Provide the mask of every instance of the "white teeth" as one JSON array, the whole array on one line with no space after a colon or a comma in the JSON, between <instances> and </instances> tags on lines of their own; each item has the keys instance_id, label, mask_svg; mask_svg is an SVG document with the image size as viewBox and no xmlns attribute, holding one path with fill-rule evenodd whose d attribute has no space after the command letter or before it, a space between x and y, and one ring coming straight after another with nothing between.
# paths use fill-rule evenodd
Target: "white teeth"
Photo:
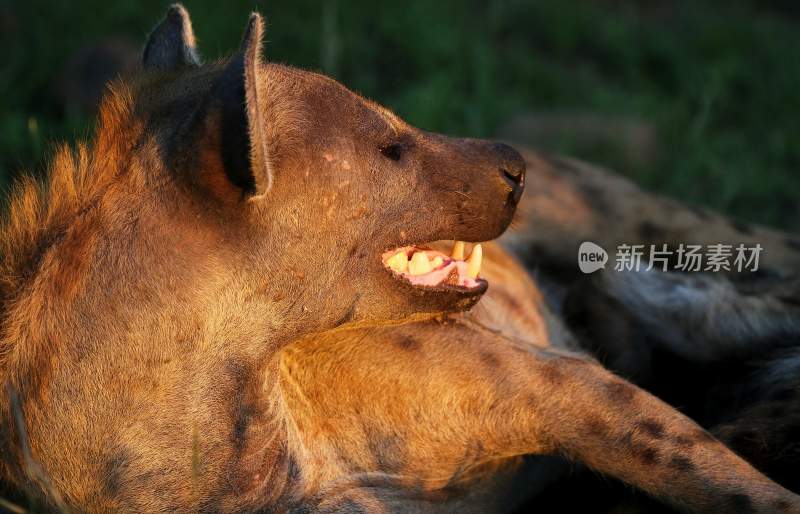
<instances>
[{"instance_id":1,"label":"white teeth","mask_svg":"<svg viewBox=\"0 0 800 514\"><path fill-rule=\"evenodd\" d=\"M467 261L467 272L466 272L469 277L474 279L477 278L481 268L482 258L482 248L481 244L476 244L473 249Z\"/></svg>"},{"instance_id":2,"label":"white teeth","mask_svg":"<svg viewBox=\"0 0 800 514\"><path fill-rule=\"evenodd\" d=\"M414 276L419 276L438 271L456 270L461 273L461 277L466 278L476 279L480 273L482 262L482 248L481 244L475 244L468 258L464 258L466 244L462 241L454 241L452 252L452 258L438 252L418 249L414 247L408 247L404 250L398 251L385 260L385 265L396 273ZM466 271L461 264L456 266L456 262L466 263ZM408 253L412 253L409 259Z\"/></svg>"},{"instance_id":3,"label":"white teeth","mask_svg":"<svg viewBox=\"0 0 800 514\"><path fill-rule=\"evenodd\" d=\"M454 241L451 257L455 260L464 260L464 256L465 244L463 241Z\"/></svg>"},{"instance_id":4,"label":"white teeth","mask_svg":"<svg viewBox=\"0 0 800 514\"><path fill-rule=\"evenodd\" d=\"M391 257L386 261L386 265L393 270L397 272L402 273L407 271L409 266L408 257L404 251L400 251Z\"/></svg>"},{"instance_id":5,"label":"white teeth","mask_svg":"<svg viewBox=\"0 0 800 514\"><path fill-rule=\"evenodd\" d=\"M408 264L408 270L409 274L414 275L421 275L430 272L432 269L432 267L425 252L417 252L413 254L410 262Z\"/></svg>"}]
</instances>

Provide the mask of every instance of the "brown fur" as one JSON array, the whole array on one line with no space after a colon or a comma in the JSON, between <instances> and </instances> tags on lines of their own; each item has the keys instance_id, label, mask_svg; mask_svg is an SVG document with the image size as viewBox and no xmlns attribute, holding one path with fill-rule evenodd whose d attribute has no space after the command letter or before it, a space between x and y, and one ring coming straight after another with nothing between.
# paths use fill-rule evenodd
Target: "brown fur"
<instances>
[{"instance_id":1,"label":"brown fur","mask_svg":"<svg viewBox=\"0 0 800 514\"><path fill-rule=\"evenodd\" d=\"M510 255L489 244L485 274L493 285L485 301L469 315L447 315L474 305L481 294L419 289L394 279L380 266L380 253L395 245L441 239L491 240L507 227L519 196L524 164L508 146L425 133L322 76L259 62L260 17L251 18L242 53L225 62L198 66L186 10L173 6L145 60L150 71L115 88L103 108L96 141L86 150L59 152L46 186L24 184L13 200L4 233L2 352L0 367L9 394L0 403L2 477L19 488L42 492L53 505L94 512L298 511L341 512L505 510L507 483L522 468L520 455L562 453L680 505L702 511L745 506L766 513L778 502L799 512L798 498L767 479L682 415L583 356L550 347L564 342L537 289ZM246 131L246 145L229 143L237 129ZM389 145L401 145L403 157L382 150ZM246 116L232 111L246 99Z\"/></svg>"},{"instance_id":2,"label":"brown fur","mask_svg":"<svg viewBox=\"0 0 800 514\"><path fill-rule=\"evenodd\" d=\"M504 237L514 251L548 280L549 291L569 290L564 317L582 344L611 369L645 387L700 422L768 476L795 492L798 432L796 388L799 292L797 275L800 253L792 243L796 237L778 230L736 222L718 213L692 208L638 188L623 177L573 159L560 158L527 151L528 180L542 187L529 189L513 224L520 229ZM588 278L580 274L574 260L578 245L588 239L611 249L619 242L650 244L683 242L704 244L729 243L760 243L764 249L758 273L737 274L657 273L615 273L609 269ZM550 297L560 304L557 294Z\"/></svg>"},{"instance_id":3,"label":"brown fur","mask_svg":"<svg viewBox=\"0 0 800 514\"><path fill-rule=\"evenodd\" d=\"M276 351L301 334L347 325L387 323L463 309L475 303L483 291L421 290L393 278L380 264L380 254L392 246L443 238L484 239L498 235L510 222L521 186L503 176L512 173L521 182L525 164L512 149L485 141L453 139L421 131L324 76L260 62L261 21L251 17L242 52L228 61L201 66L184 50L170 52L171 44L191 48L194 40L184 9L175 6L152 36L145 70L136 77L114 85L102 106L96 139L89 146L60 150L43 185L26 179L13 195L2 233L2 328L0 370L8 396L0 405L2 433L2 473L7 480L51 495L57 490L66 505L92 510L198 508L210 501L226 502L228 509L250 501L268 502L277 493L270 487L285 465L282 404L274 394ZM237 469L252 462L265 470L257 490L236 481ZM387 143L404 145L403 158L391 160L380 152ZM255 433L265 435L256 452L243 453L259 420ZM142 496L145 490L162 490L164 497ZM28 463L32 458L43 473L31 474Z\"/></svg>"},{"instance_id":4,"label":"brown fur","mask_svg":"<svg viewBox=\"0 0 800 514\"><path fill-rule=\"evenodd\" d=\"M592 468L631 483L671 503L693 511L715 512L729 508L741 495L754 511L771 512L777 500L798 507L788 491L771 496L775 486L690 420L642 390L612 375L589 358L549 347L559 344L543 313L547 308L541 302L527 312L527 323L538 325L539 331L522 332L512 323L508 334L493 326L493 312L480 309L485 303L513 313L515 305L504 301L525 274L506 254L503 273L516 273L514 281L486 270L492 285L484 300L469 314L395 327L345 331L311 337L295 343L281 353L281 386L291 419L290 444L302 462L304 497L318 510L356 499L368 511L413 509L422 498L434 503L420 512L506 512L525 495L503 493L492 478L521 472L517 455L561 453L586 463ZM500 249L489 247L496 259Z\"/></svg>"}]
</instances>

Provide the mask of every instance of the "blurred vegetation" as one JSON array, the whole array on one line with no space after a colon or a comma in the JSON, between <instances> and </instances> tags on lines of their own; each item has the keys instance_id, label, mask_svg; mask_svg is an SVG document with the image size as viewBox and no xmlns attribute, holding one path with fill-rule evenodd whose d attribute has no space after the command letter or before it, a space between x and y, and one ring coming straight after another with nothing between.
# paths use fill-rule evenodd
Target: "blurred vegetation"
<instances>
[{"instance_id":1,"label":"blurred vegetation","mask_svg":"<svg viewBox=\"0 0 800 514\"><path fill-rule=\"evenodd\" d=\"M733 214L739 218L800 230L800 173L800 26L800 3L793 0L619 0L572 1L556 0L437 1L409 0L398 2L280 0L240 2L185 0L193 19L202 54L211 59L235 50L249 10L259 9L268 20L267 59L328 72L352 88L394 109L411 123L432 130L472 136L492 136L504 122L522 113L566 113L638 120L654 129L660 151L633 166L613 144L580 145L566 135L548 143L549 148L613 167L652 189ZM71 73L64 65L81 46L118 34L142 44L149 29L161 18L168 2L135 0L62 2L6 0L0 3L0 29L4 54L0 67L0 170L3 185L19 168L40 169L52 142L88 136L92 122L84 111L65 107L53 92L54 77Z\"/></svg>"}]
</instances>

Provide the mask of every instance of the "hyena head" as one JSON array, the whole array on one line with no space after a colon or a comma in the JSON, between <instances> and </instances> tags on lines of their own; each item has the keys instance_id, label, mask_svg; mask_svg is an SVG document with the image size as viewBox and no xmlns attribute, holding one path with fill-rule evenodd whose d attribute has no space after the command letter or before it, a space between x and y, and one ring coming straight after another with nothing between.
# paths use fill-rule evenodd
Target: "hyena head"
<instances>
[{"instance_id":1,"label":"hyena head","mask_svg":"<svg viewBox=\"0 0 800 514\"><path fill-rule=\"evenodd\" d=\"M188 16L182 6L174 6L150 37L144 52L145 75L137 87L148 128L158 135L166 168L172 170L186 191L207 205L204 215L225 219L227 233L236 238L245 260L242 270L257 269L267 294L292 296L313 321L306 324L322 330L347 323L372 323L465 309L474 304L488 286L465 261L418 247L433 240L483 241L497 237L509 224L523 189L525 163L517 152L505 145L481 140L452 138L414 128L386 109L355 94L333 80L319 74L261 62L262 19L252 14L240 52L226 63L200 65Z\"/></svg>"}]
</instances>

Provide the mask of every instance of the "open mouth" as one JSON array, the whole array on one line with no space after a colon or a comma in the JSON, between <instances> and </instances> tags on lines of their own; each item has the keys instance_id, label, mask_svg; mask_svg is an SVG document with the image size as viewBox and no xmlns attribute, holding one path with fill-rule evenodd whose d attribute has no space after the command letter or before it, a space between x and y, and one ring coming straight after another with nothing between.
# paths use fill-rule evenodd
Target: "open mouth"
<instances>
[{"instance_id":1,"label":"open mouth","mask_svg":"<svg viewBox=\"0 0 800 514\"><path fill-rule=\"evenodd\" d=\"M465 259L465 243L461 241L455 241L450 255L425 247L414 245L396 248L383 253L382 260L384 267L391 271L397 278L409 282L412 286L425 288L459 290L466 292L471 292L487 288L487 281L479 277L482 260L482 248L479 243L474 246L468 258Z\"/></svg>"}]
</instances>

